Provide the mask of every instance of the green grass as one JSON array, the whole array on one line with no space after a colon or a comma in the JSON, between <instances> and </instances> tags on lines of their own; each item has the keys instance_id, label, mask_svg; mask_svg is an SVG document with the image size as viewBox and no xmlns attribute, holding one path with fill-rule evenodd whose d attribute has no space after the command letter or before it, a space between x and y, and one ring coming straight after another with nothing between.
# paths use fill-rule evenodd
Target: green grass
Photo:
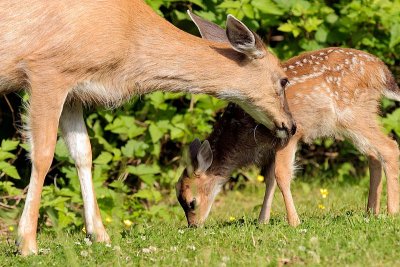
<instances>
[{"instance_id":1,"label":"green grass","mask_svg":"<svg viewBox=\"0 0 400 267\"><path fill-rule=\"evenodd\" d=\"M86 244L82 233L69 233L65 231L58 232L46 230L39 234L40 255L24 258L14 255L15 247L2 240L0 244L0 265L5 266L125 266L215 266L280 266L284 264L294 265L333 266L400 266L400 217L391 217L384 215L373 217L366 216L364 211L368 184L366 179L352 185L324 185L329 191L328 197L323 200L319 191L320 185L308 185L299 181L294 182L294 197L303 223L295 229L286 224L284 208L280 194L276 194L273 209L272 220L269 225L260 225L256 223L263 192L263 186L251 186L244 191L235 191L220 195L216 202L209 220L205 227L197 229L186 229L183 215L178 219L170 221L154 220L147 223L137 224L128 230L114 229L109 230L113 240L111 247L100 244ZM326 208L322 210L317 206L322 203ZM385 211L385 200L381 202Z\"/></svg>"}]
</instances>

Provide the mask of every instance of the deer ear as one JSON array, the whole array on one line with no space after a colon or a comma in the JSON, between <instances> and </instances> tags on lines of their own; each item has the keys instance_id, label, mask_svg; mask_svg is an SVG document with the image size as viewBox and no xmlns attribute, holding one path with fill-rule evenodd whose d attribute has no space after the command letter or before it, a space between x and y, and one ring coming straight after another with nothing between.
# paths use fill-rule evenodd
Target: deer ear
<instances>
[{"instance_id":1,"label":"deer ear","mask_svg":"<svg viewBox=\"0 0 400 267\"><path fill-rule=\"evenodd\" d=\"M225 30L220 27L217 25L198 16L194 14L189 10L187 12L190 17L197 27L203 39L211 40L212 41L225 43L229 43Z\"/></svg>"},{"instance_id":2,"label":"deer ear","mask_svg":"<svg viewBox=\"0 0 400 267\"><path fill-rule=\"evenodd\" d=\"M244 24L232 15L228 15L227 19L226 34L229 41L233 48L237 51L246 55L250 58L261 58L265 56L266 50L264 49L262 40Z\"/></svg>"},{"instance_id":3,"label":"deer ear","mask_svg":"<svg viewBox=\"0 0 400 267\"><path fill-rule=\"evenodd\" d=\"M198 152L197 157L198 166L197 167L196 172L203 173L207 171L211 165L213 160L213 154L211 149L210 144L208 140L205 140L201 146Z\"/></svg>"},{"instance_id":4,"label":"deer ear","mask_svg":"<svg viewBox=\"0 0 400 267\"><path fill-rule=\"evenodd\" d=\"M197 138L190 144L189 148L190 160L192 164L196 162L197 162L197 156L201 146L202 145L200 140Z\"/></svg>"}]
</instances>

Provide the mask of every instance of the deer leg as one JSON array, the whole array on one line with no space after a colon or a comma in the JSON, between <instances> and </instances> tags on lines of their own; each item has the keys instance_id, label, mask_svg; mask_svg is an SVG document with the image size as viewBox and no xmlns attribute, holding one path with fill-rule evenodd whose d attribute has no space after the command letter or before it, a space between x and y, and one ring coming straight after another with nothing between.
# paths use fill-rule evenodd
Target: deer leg
<instances>
[{"instance_id":1,"label":"deer leg","mask_svg":"<svg viewBox=\"0 0 400 267\"><path fill-rule=\"evenodd\" d=\"M369 162L370 180L370 187L369 191L367 208L367 212L374 214L379 214L380 206L380 200L382 189L382 165L380 160L373 155L369 155L368 158Z\"/></svg>"},{"instance_id":2,"label":"deer leg","mask_svg":"<svg viewBox=\"0 0 400 267\"><path fill-rule=\"evenodd\" d=\"M53 87L44 86L39 89L35 87L36 83L31 82L32 87L31 94L29 112L29 129L31 149L31 155L32 167L29 186L22 215L19 222L17 243L19 247L19 250L22 255L37 254L37 247L36 234L41 194L45 177L52 163L57 136L58 124L62 109L67 93L59 91L55 91Z\"/></svg>"},{"instance_id":3,"label":"deer leg","mask_svg":"<svg viewBox=\"0 0 400 267\"><path fill-rule=\"evenodd\" d=\"M275 167L275 175L276 181L282 193L286 207L288 223L292 226L297 226L300 224L300 220L296 210L291 192L290 186L293 175L295 154L297 146L297 140L292 138L289 142L286 147L276 152Z\"/></svg>"},{"instance_id":4,"label":"deer leg","mask_svg":"<svg viewBox=\"0 0 400 267\"><path fill-rule=\"evenodd\" d=\"M381 132L381 141L378 147L379 147L378 151L381 156L381 160L386 177L387 181L387 210L389 214L395 214L399 212L399 183L398 179L399 173L399 150L397 142L384 135Z\"/></svg>"},{"instance_id":5,"label":"deer leg","mask_svg":"<svg viewBox=\"0 0 400 267\"><path fill-rule=\"evenodd\" d=\"M272 202L273 200L273 196L276 188L275 171L275 164L276 163L272 162L267 166L265 168L264 175L265 179L266 189L263 203L259 217L258 222L261 223L268 223L270 219Z\"/></svg>"},{"instance_id":6,"label":"deer leg","mask_svg":"<svg viewBox=\"0 0 400 267\"><path fill-rule=\"evenodd\" d=\"M399 183L398 179L399 173L399 150L397 142L389 138L389 137L382 133L379 126L377 125L358 125L358 131L353 134L353 139L360 149L360 150L365 152L369 155L374 155L375 159L380 161L380 163L385 173L387 180L387 210L389 214L395 214L399 212ZM378 202L380 193L380 185L378 171L379 173L379 165L375 162L373 162L374 170L371 174L371 185L372 187L370 192L368 208L370 208L369 204L371 203L371 206L380 207Z\"/></svg>"},{"instance_id":7,"label":"deer leg","mask_svg":"<svg viewBox=\"0 0 400 267\"><path fill-rule=\"evenodd\" d=\"M92 165L92 154L90 142L83 118L82 105L76 102L74 103L65 103L63 111L60 120L60 124L62 133L70 154L74 161L77 169L80 182L84 206L85 224L87 235L97 242L109 242L110 240L102 222L99 208L96 199L93 186L91 169Z\"/></svg>"}]
</instances>

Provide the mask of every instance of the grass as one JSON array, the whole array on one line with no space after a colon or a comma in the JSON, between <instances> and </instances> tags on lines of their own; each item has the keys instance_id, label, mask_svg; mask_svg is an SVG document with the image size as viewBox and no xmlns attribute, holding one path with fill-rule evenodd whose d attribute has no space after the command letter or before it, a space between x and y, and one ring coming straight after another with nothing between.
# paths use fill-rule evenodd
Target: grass
<instances>
[{"instance_id":1,"label":"grass","mask_svg":"<svg viewBox=\"0 0 400 267\"><path fill-rule=\"evenodd\" d=\"M170 221L155 220L151 222L133 225L129 230L113 229L109 230L113 240L111 246L86 242L82 233L69 233L65 231L44 230L39 235L40 255L24 258L14 255L15 248L4 240L0 242L0 265L5 266L138 266L243 266L247 265L258 266L306 265L319 266L400 266L400 216L394 217L383 215L372 217L365 216L365 210L368 181L363 180L358 184L336 185L330 184L322 186L317 183L311 186L300 181L295 181L293 190L298 210L303 223L295 229L286 224L284 208L280 194L276 194L273 207L272 222L268 225L260 225L256 223L263 192L263 186L251 186L244 191L234 191L219 195L209 220L205 227L197 229L186 229L183 215L178 219ZM320 187L327 188L329 193L327 198L322 198Z\"/></svg>"}]
</instances>

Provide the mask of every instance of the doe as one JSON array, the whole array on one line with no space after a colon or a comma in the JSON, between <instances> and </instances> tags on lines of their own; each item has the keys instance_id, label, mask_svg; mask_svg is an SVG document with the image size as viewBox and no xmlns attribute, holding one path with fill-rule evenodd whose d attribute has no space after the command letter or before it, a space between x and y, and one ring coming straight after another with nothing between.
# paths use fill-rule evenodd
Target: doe
<instances>
[{"instance_id":1,"label":"doe","mask_svg":"<svg viewBox=\"0 0 400 267\"><path fill-rule=\"evenodd\" d=\"M141 0L95 0L91 1L71 0L48 1L42 0L23 1L19 0L0 0L0 94L25 89L30 95L27 131L31 148L32 169L25 204L18 228L19 251L24 255L37 253L36 235L40 201L44 180L52 162L59 124L68 148L77 168L84 201L85 226L88 234L98 241L109 242L109 237L103 225L93 188L91 171L92 153L82 113L82 103L116 106L127 100L133 95L145 94L157 90L209 94L236 102L260 122L280 135L286 136L295 131L295 124L284 103L283 86L287 80L286 75L276 57L267 51L260 38L241 22L229 14L225 31L218 28L219 40L213 41L197 38L178 29L160 17ZM198 27L201 32L213 30L204 20Z\"/></svg>"}]
</instances>

